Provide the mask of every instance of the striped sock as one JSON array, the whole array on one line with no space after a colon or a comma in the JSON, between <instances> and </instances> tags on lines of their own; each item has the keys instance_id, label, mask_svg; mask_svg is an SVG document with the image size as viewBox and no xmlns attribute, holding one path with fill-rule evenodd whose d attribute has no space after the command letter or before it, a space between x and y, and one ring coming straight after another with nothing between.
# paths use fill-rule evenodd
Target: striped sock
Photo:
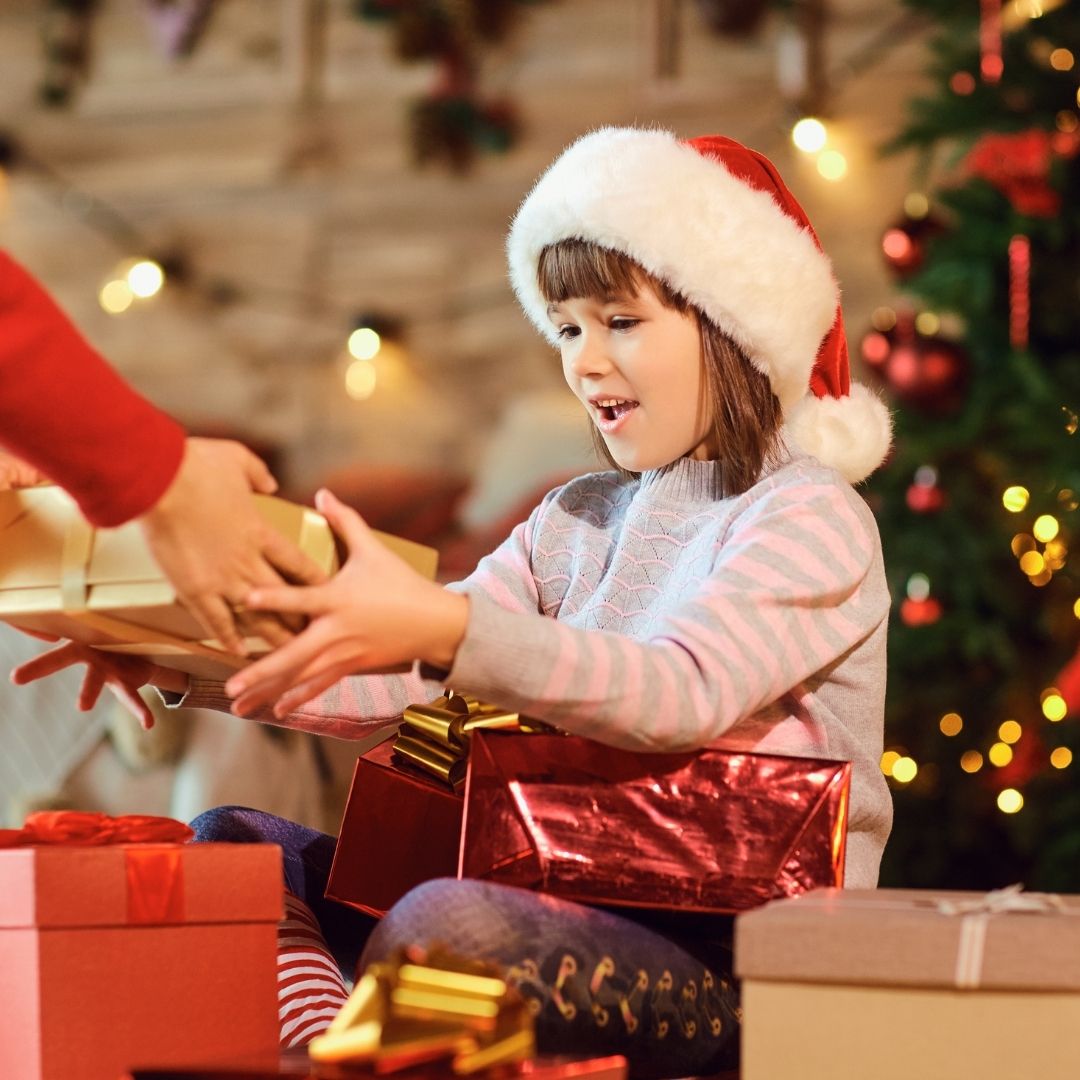
<instances>
[{"instance_id":1,"label":"striped sock","mask_svg":"<svg viewBox=\"0 0 1080 1080\"><path fill-rule=\"evenodd\" d=\"M327 948L317 920L309 907L295 895L285 892L285 917L278 927L278 994L281 1035L280 1043L283 1048L305 1045L327 1028L349 995L339 968Z\"/></svg>"}]
</instances>

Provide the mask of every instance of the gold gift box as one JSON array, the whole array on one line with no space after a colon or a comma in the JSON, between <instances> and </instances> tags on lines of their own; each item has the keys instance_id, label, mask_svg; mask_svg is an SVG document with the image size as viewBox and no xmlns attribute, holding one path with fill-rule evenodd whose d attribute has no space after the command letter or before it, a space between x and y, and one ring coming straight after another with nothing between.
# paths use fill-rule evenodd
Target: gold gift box
<instances>
[{"instance_id":1,"label":"gold gift box","mask_svg":"<svg viewBox=\"0 0 1080 1080\"><path fill-rule=\"evenodd\" d=\"M269 643L258 637L246 638L247 658L225 652L218 641L206 638L200 623L177 601L176 594L151 555L137 523L110 529L95 529L85 521L72 498L56 486L43 486L0 493L0 619L18 628L52 634L112 652L139 655L155 663L204 678L223 679L270 649ZM272 496L252 495L256 506L265 519L330 575L339 566L333 533L325 519L314 510ZM437 552L425 546L375 531L376 538L429 580L435 577Z\"/></svg>"}]
</instances>

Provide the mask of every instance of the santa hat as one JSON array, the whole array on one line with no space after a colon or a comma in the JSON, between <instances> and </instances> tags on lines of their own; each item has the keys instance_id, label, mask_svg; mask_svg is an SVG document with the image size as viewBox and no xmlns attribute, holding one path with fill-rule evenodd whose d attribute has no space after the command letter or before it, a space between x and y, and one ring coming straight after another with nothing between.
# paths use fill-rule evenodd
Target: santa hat
<instances>
[{"instance_id":1,"label":"santa hat","mask_svg":"<svg viewBox=\"0 0 1080 1080\"><path fill-rule=\"evenodd\" d=\"M767 158L723 136L709 136L683 142L668 131L605 127L584 136L568 148L540 178L515 216L507 241L511 283L528 317L554 345L558 341L536 278L541 250L561 240L580 239L623 253L678 292L737 343L769 380L782 408L787 434L797 445L837 469L852 483L862 480L882 463L890 445L891 421L888 410L874 393L851 381L838 289L830 265L803 211Z\"/></svg>"}]
</instances>

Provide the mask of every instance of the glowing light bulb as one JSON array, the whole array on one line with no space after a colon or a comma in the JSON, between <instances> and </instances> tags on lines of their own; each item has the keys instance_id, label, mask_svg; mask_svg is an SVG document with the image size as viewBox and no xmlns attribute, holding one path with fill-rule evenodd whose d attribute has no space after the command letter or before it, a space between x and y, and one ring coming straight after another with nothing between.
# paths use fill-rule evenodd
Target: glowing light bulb
<instances>
[{"instance_id":1,"label":"glowing light bulb","mask_svg":"<svg viewBox=\"0 0 1080 1080\"><path fill-rule=\"evenodd\" d=\"M353 331L348 338L347 347L350 354L357 360L370 361L377 355L381 347L381 338L376 331L368 327L362 327Z\"/></svg>"},{"instance_id":2,"label":"glowing light bulb","mask_svg":"<svg viewBox=\"0 0 1080 1080\"><path fill-rule=\"evenodd\" d=\"M885 332L891 330L896 326L897 318L895 310L887 306L882 306L875 309L871 317L871 323L875 330Z\"/></svg>"},{"instance_id":3,"label":"glowing light bulb","mask_svg":"<svg viewBox=\"0 0 1080 1080\"><path fill-rule=\"evenodd\" d=\"M998 794L997 801L998 808L1004 813L1011 814L1019 812L1025 803L1022 794L1017 790L1013 788L1005 788Z\"/></svg>"},{"instance_id":4,"label":"glowing light bulb","mask_svg":"<svg viewBox=\"0 0 1080 1080\"><path fill-rule=\"evenodd\" d=\"M1054 749L1051 753L1049 759L1052 766L1057 769L1063 769L1068 767L1074 758L1072 752L1068 747L1060 746Z\"/></svg>"},{"instance_id":5,"label":"glowing light bulb","mask_svg":"<svg viewBox=\"0 0 1080 1080\"><path fill-rule=\"evenodd\" d=\"M791 134L794 145L800 150L806 153L816 153L825 147L827 140L827 129L821 121L813 117L804 117L794 125Z\"/></svg>"},{"instance_id":6,"label":"glowing light bulb","mask_svg":"<svg viewBox=\"0 0 1080 1080\"><path fill-rule=\"evenodd\" d=\"M914 779L918 771L917 763L910 757L905 756L899 758L894 765L892 771L892 776L898 783L909 783Z\"/></svg>"},{"instance_id":7,"label":"glowing light bulb","mask_svg":"<svg viewBox=\"0 0 1080 1080\"><path fill-rule=\"evenodd\" d=\"M980 752L973 750L969 750L962 755L960 761L960 765L963 770L968 773L974 773L979 771L983 765L983 757Z\"/></svg>"},{"instance_id":8,"label":"glowing light bulb","mask_svg":"<svg viewBox=\"0 0 1080 1080\"><path fill-rule=\"evenodd\" d=\"M371 397L375 390L377 381L377 373L374 365L369 359L355 359L347 368L345 378L346 391L352 400L363 401Z\"/></svg>"},{"instance_id":9,"label":"glowing light bulb","mask_svg":"<svg viewBox=\"0 0 1080 1080\"><path fill-rule=\"evenodd\" d=\"M1067 715L1068 707L1063 697L1058 692L1054 692L1045 696L1041 704L1042 712L1047 719L1052 722L1057 722L1062 720Z\"/></svg>"},{"instance_id":10,"label":"glowing light bulb","mask_svg":"<svg viewBox=\"0 0 1080 1080\"><path fill-rule=\"evenodd\" d=\"M103 310L110 314L115 315L121 314L130 308L134 301L135 297L126 279L113 279L104 284L98 294L99 303Z\"/></svg>"},{"instance_id":11,"label":"glowing light bulb","mask_svg":"<svg viewBox=\"0 0 1080 1080\"><path fill-rule=\"evenodd\" d=\"M942 733L947 736L955 736L963 729L963 721L960 715L954 712L950 712L942 716L939 722L939 727Z\"/></svg>"},{"instance_id":12,"label":"glowing light bulb","mask_svg":"<svg viewBox=\"0 0 1080 1080\"><path fill-rule=\"evenodd\" d=\"M1021 556L1019 560L1020 569L1026 574L1031 577L1035 577L1040 575L1046 570L1044 556L1040 553L1036 551L1028 551Z\"/></svg>"},{"instance_id":13,"label":"glowing light bulb","mask_svg":"<svg viewBox=\"0 0 1080 1080\"><path fill-rule=\"evenodd\" d=\"M921 334L925 336L930 336L935 334L939 331L941 324L940 318L936 313L927 311L919 313L915 320L916 330Z\"/></svg>"},{"instance_id":14,"label":"glowing light bulb","mask_svg":"<svg viewBox=\"0 0 1080 1080\"><path fill-rule=\"evenodd\" d=\"M1035 522L1032 531L1035 538L1041 542L1046 543L1053 540L1057 536L1060 526L1056 518L1049 514L1039 515Z\"/></svg>"},{"instance_id":15,"label":"glowing light bulb","mask_svg":"<svg viewBox=\"0 0 1080 1080\"><path fill-rule=\"evenodd\" d=\"M1011 549L1013 553L1018 559L1028 552L1035 550L1035 542L1033 537L1028 534L1022 533L1018 533L1012 538L1011 545Z\"/></svg>"},{"instance_id":16,"label":"glowing light bulb","mask_svg":"<svg viewBox=\"0 0 1080 1080\"><path fill-rule=\"evenodd\" d=\"M924 218L928 215L930 207L929 199L926 195L920 192L910 192L904 199L903 206L905 214L910 218L917 220Z\"/></svg>"},{"instance_id":17,"label":"glowing light bulb","mask_svg":"<svg viewBox=\"0 0 1080 1080\"><path fill-rule=\"evenodd\" d=\"M930 594L930 580L925 574L917 573L911 576L907 582L906 591L908 598L914 601L919 602L927 599Z\"/></svg>"},{"instance_id":18,"label":"glowing light bulb","mask_svg":"<svg viewBox=\"0 0 1080 1080\"><path fill-rule=\"evenodd\" d=\"M821 176L827 180L835 182L841 180L846 174L848 170L847 161L843 154L836 150L824 150L817 159L817 168Z\"/></svg>"},{"instance_id":19,"label":"glowing light bulb","mask_svg":"<svg viewBox=\"0 0 1080 1080\"><path fill-rule=\"evenodd\" d=\"M126 280L132 294L139 299L147 299L157 294L164 285L165 277L163 269L157 262L147 259L135 261L126 271Z\"/></svg>"},{"instance_id":20,"label":"glowing light bulb","mask_svg":"<svg viewBox=\"0 0 1080 1080\"><path fill-rule=\"evenodd\" d=\"M991 763L997 767L1002 767L1009 764L1012 760L1013 756L1013 750L1008 744L1001 742L996 742L990 748L987 755Z\"/></svg>"},{"instance_id":21,"label":"glowing light bulb","mask_svg":"<svg viewBox=\"0 0 1080 1080\"><path fill-rule=\"evenodd\" d=\"M1002 496L1002 502L1005 509L1011 512L1020 512L1027 506L1030 496L1029 492L1025 487L1018 485L1014 485L1005 489Z\"/></svg>"},{"instance_id":22,"label":"glowing light bulb","mask_svg":"<svg viewBox=\"0 0 1080 1080\"><path fill-rule=\"evenodd\" d=\"M880 768L884 775L888 776L892 775L893 769L897 762L901 759L902 755L894 750L888 750L883 753L880 760Z\"/></svg>"},{"instance_id":23,"label":"glowing light bulb","mask_svg":"<svg viewBox=\"0 0 1080 1080\"><path fill-rule=\"evenodd\" d=\"M1072 52L1066 48L1056 48L1050 54L1049 61L1052 68L1059 71L1067 71L1073 68L1075 60Z\"/></svg>"},{"instance_id":24,"label":"glowing light bulb","mask_svg":"<svg viewBox=\"0 0 1080 1080\"><path fill-rule=\"evenodd\" d=\"M1022 735L1022 727L1017 721L1009 719L1005 721L999 726L998 733L1000 740L1007 744L1014 744L1019 741Z\"/></svg>"}]
</instances>

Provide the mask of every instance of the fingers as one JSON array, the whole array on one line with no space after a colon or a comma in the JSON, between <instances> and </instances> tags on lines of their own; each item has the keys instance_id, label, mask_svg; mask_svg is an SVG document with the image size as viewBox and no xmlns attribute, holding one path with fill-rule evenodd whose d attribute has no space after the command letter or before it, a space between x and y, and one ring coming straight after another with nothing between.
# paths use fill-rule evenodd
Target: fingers
<instances>
[{"instance_id":1,"label":"fingers","mask_svg":"<svg viewBox=\"0 0 1080 1080\"><path fill-rule=\"evenodd\" d=\"M71 642L56 649L50 650L13 669L10 676L12 682L19 686L51 675L72 665L84 661L85 657L79 648Z\"/></svg>"},{"instance_id":2,"label":"fingers","mask_svg":"<svg viewBox=\"0 0 1080 1080\"><path fill-rule=\"evenodd\" d=\"M331 666L299 683L282 695L272 708L276 718L282 719L322 693L341 679L351 674L352 666L350 662L346 661Z\"/></svg>"},{"instance_id":3,"label":"fingers","mask_svg":"<svg viewBox=\"0 0 1080 1080\"><path fill-rule=\"evenodd\" d=\"M22 627L15 627L26 635L42 641L52 643L60 640L59 636L51 633Z\"/></svg>"},{"instance_id":4,"label":"fingers","mask_svg":"<svg viewBox=\"0 0 1080 1080\"><path fill-rule=\"evenodd\" d=\"M293 582L310 585L320 584L328 577L313 560L278 532L269 529L263 544L262 553L267 562L285 578Z\"/></svg>"},{"instance_id":5,"label":"fingers","mask_svg":"<svg viewBox=\"0 0 1080 1080\"><path fill-rule=\"evenodd\" d=\"M235 705L239 705L246 692L258 689L257 699L253 704L262 704L279 696L298 673L304 673L304 669L321 654L328 642L328 634L320 627L314 624L288 643L232 676L225 685L227 695L237 699Z\"/></svg>"},{"instance_id":6,"label":"fingers","mask_svg":"<svg viewBox=\"0 0 1080 1080\"><path fill-rule=\"evenodd\" d=\"M181 599L210 635L219 641L226 651L239 655L244 655L244 644L235 622L234 614L222 596L214 594L202 594L200 595L182 595Z\"/></svg>"},{"instance_id":7,"label":"fingers","mask_svg":"<svg viewBox=\"0 0 1080 1080\"><path fill-rule=\"evenodd\" d=\"M93 664L88 663L86 673L83 679L77 700L77 706L80 711L87 712L91 711L98 701L100 694L106 683L106 674L103 669Z\"/></svg>"},{"instance_id":8,"label":"fingers","mask_svg":"<svg viewBox=\"0 0 1080 1080\"><path fill-rule=\"evenodd\" d=\"M329 598L321 586L299 587L282 585L274 587L261 587L253 589L245 599L245 606L251 610L268 611L284 614L299 614L313 616L321 614L328 610Z\"/></svg>"},{"instance_id":9,"label":"fingers","mask_svg":"<svg viewBox=\"0 0 1080 1080\"><path fill-rule=\"evenodd\" d=\"M315 496L316 507L326 518L334 532L344 540L350 552L362 549L365 544L372 541L371 530L357 512L340 501L327 489L320 489Z\"/></svg>"},{"instance_id":10,"label":"fingers","mask_svg":"<svg viewBox=\"0 0 1080 1080\"><path fill-rule=\"evenodd\" d=\"M154 716L149 707L136 690L117 680L109 679L108 685L112 693L121 703L140 723L143 730L150 730L154 725Z\"/></svg>"},{"instance_id":11,"label":"fingers","mask_svg":"<svg viewBox=\"0 0 1080 1080\"><path fill-rule=\"evenodd\" d=\"M245 446L237 444L241 453L241 465L252 490L264 494L274 494L278 489L278 484L266 465L261 459Z\"/></svg>"}]
</instances>

